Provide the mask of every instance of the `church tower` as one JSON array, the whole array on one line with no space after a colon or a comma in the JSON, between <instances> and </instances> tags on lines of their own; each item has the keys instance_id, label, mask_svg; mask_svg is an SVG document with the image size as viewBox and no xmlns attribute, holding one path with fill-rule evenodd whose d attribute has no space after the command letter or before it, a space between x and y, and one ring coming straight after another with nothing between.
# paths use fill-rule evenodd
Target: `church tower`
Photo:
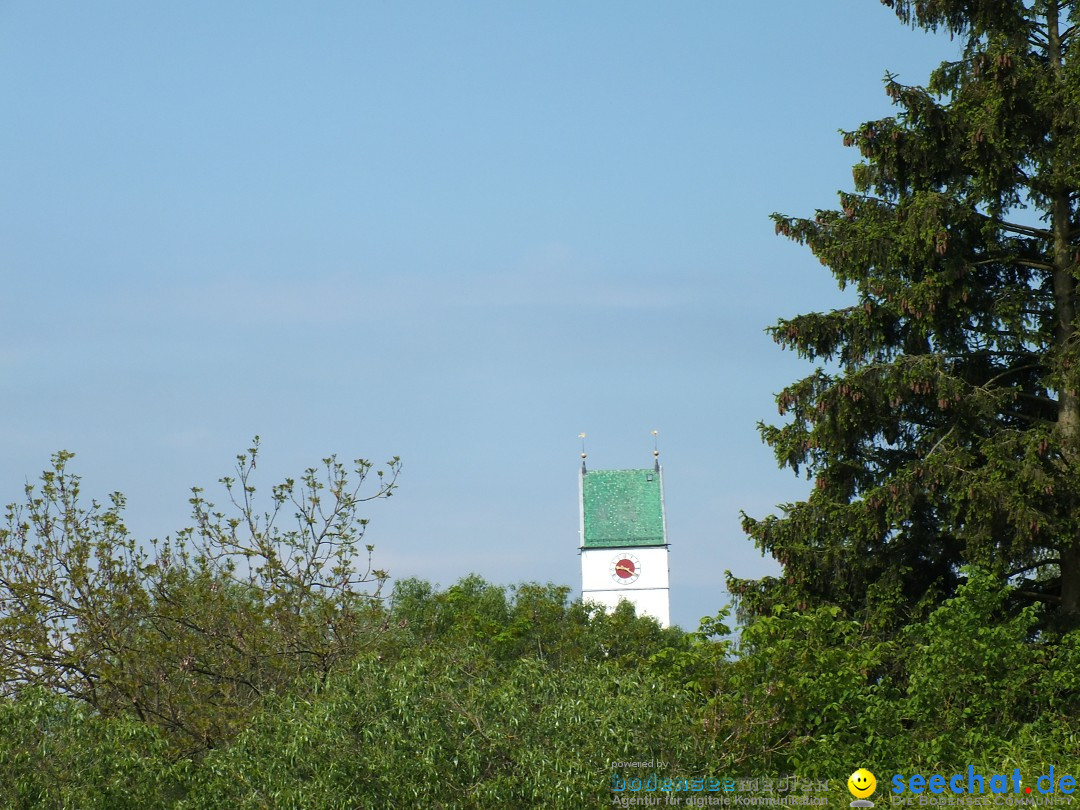
<instances>
[{"instance_id":1,"label":"church tower","mask_svg":"<svg viewBox=\"0 0 1080 810\"><path fill-rule=\"evenodd\" d=\"M602 604L610 611L623 599L633 603L638 615L652 615L663 628L670 625L668 547L663 492L663 474L658 458L659 452L655 449L653 468L622 470L587 470L583 450L580 478L580 523L583 600Z\"/></svg>"}]
</instances>

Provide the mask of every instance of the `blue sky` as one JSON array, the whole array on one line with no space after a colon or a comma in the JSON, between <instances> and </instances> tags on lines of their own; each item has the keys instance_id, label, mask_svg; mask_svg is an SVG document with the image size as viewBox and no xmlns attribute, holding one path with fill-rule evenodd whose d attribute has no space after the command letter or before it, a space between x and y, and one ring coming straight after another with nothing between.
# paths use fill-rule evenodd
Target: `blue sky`
<instances>
[{"instance_id":1,"label":"blue sky","mask_svg":"<svg viewBox=\"0 0 1080 810\"><path fill-rule=\"evenodd\" d=\"M669 519L673 621L690 628L725 602L723 570L752 577L776 570L739 531L739 509L759 517L806 493L808 484L777 468L754 425L776 416L773 394L811 368L777 348L762 330L777 318L845 303L830 276L809 253L773 235L770 211L803 214L832 206L857 157L836 132L891 112L881 84L886 69L915 84L959 47L948 39L910 31L875 0L785 0L767 5L720 2L620 2L0 3L0 265L6 302L0 321L0 501L14 501L57 449L71 449L89 494L123 491L129 498L129 526L141 537L165 536L186 525L188 488L213 485L256 433L263 438L259 483L266 487L327 456L404 459L398 495L369 509L377 563L396 577L419 576L446 585L473 571L501 584L537 580L579 586L577 507L578 432L588 432L589 462L598 469L648 465L654 428L660 430Z\"/></svg>"}]
</instances>

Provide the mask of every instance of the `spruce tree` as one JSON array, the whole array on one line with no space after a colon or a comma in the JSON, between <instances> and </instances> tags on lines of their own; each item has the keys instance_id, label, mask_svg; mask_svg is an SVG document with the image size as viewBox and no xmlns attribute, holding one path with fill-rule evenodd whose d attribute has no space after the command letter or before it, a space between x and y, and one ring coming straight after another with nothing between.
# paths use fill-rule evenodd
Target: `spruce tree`
<instances>
[{"instance_id":1,"label":"spruce tree","mask_svg":"<svg viewBox=\"0 0 1080 810\"><path fill-rule=\"evenodd\" d=\"M884 86L898 111L843 134L845 144L859 149L861 160L854 168L854 191L839 194L840 210L822 210L808 218L774 215L777 232L806 246L856 298L853 306L781 320L770 331L780 345L815 363L814 371L776 396L783 424L760 427L781 465L806 472L815 484L807 500L783 506L780 517L743 520L749 536L783 565L782 577L728 582L747 613L763 612L779 601L797 605L831 602L871 621L902 622L955 590L967 562L987 567L1013 582L1023 600L1042 602L1066 625L1080 620L1080 368L1077 287L1080 259L1080 3L1054 0L881 0L914 29L944 30L959 40L963 54L933 71L926 86L907 86L888 74Z\"/></svg>"}]
</instances>

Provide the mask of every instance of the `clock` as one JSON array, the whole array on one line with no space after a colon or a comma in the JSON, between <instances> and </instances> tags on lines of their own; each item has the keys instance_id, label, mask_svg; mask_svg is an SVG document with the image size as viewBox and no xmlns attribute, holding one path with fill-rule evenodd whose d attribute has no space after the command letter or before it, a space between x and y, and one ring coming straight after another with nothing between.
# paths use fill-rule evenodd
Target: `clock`
<instances>
[{"instance_id":1,"label":"clock","mask_svg":"<svg viewBox=\"0 0 1080 810\"><path fill-rule=\"evenodd\" d=\"M610 571L613 581L619 584L626 585L634 582L639 578L641 571L641 564L639 559L635 556L631 554L620 553L613 558L610 565Z\"/></svg>"}]
</instances>

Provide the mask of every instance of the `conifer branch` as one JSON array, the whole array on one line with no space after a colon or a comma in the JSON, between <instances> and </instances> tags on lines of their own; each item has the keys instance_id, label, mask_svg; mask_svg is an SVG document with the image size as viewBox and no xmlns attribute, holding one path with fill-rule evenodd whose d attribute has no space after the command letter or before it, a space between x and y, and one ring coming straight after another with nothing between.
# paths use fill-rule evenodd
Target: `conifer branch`
<instances>
[{"instance_id":1,"label":"conifer branch","mask_svg":"<svg viewBox=\"0 0 1080 810\"><path fill-rule=\"evenodd\" d=\"M1053 232L1049 230L1025 226L983 214L979 214L980 217L1000 228L1009 232L1048 240L1053 238Z\"/></svg>"},{"instance_id":2,"label":"conifer branch","mask_svg":"<svg viewBox=\"0 0 1080 810\"><path fill-rule=\"evenodd\" d=\"M940 446L954 431L956 426L954 425L942 436L941 436L931 449L926 454L923 458L927 459L934 454L934 453Z\"/></svg>"},{"instance_id":3,"label":"conifer branch","mask_svg":"<svg viewBox=\"0 0 1080 810\"><path fill-rule=\"evenodd\" d=\"M1012 577L1024 572L1049 565L1056 565L1060 564L1060 558L1047 558L1049 559L1040 560L1017 568L1011 571L1006 574L1007 577Z\"/></svg>"},{"instance_id":4,"label":"conifer branch","mask_svg":"<svg viewBox=\"0 0 1080 810\"><path fill-rule=\"evenodd\" d=\"M1018 391L1015 396L1029 401L1057 407L1058 401L1052 398L1029 393L1022 391Z\"/></svg>"},{"instance_id":5,"label":"conifer branch","mask_svg":"<svg viewBox=\"0 0 1080 810\"><path fill-rule=\"evenodd\" d=\"M1041 593L1034 591L1018 590L1014 592L1020 596L1039 601L1047 601L1056 604L1060 604L1062 600L1059 595Z\"/></svg>"},{"instance_id":6,"label":"conifer branch","mask_svg":"<svg viewBox=\"0 0 1080 810\"><path fill-rule=\"evenodd\" d=\"M1008 369L991 378L978 387L981 389L986 390L994 383L1006 377L1019 372L1047 367L1045 363L1032 363Z\"/></svg>"},{"instance_id":7,"label":"conifer branch","mask_svg":"<svg viewBox=\"0 0 1080 810\"><path fill-rule=\"evenodd\" d=\"M992 257L972 262L972 266L991 266L999 264L1019 265L1052 272L1055 268L1051 263L1020 257Z\"/></svg>"}]
</instances>

